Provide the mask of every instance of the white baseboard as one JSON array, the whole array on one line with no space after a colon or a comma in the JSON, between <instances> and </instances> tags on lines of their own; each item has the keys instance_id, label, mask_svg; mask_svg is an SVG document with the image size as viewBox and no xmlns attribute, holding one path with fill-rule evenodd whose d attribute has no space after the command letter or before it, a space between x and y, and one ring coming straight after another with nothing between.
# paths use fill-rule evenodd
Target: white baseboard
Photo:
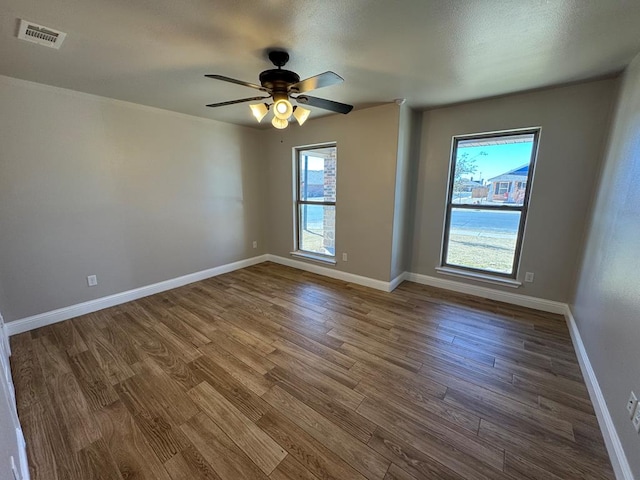
<instances>
[{"instance_id":1,"label":"white baseboard","mask_svg":"<svg viewBox=\"0 0 640 480\"><path fill-rule=\"evenodd\" d=\"M267 260L279 264L288 266L305 271L356 284L388 292L392 291L391 282L382 281L330 268L319 265L270 254L267 254Z\"/></svg>"},{"instance_id":2,"label":"white baseboard","mask_svg":"<svg viewBox=\"0 0 640 480\"><path fill-rule=\"evenodd\" d=\"M389 282L389 289L388 291L390 292L394 290L403 282L408 279L409 273L410 272L402 272L402 273Z\"/></svg>"},{"instance_id":3,"label":"white baseboard","mask_svg":"<svg viewBox=\"0 0 640 480\"><path fill-rule=\"evenodd\" d=\"M55 323L148 296L212 277L267 261L267 255L262 255L190 274L153 284L74 305L5 323L8 335L14 335Z\"/></svg>"},{"instance_id":4,"label":"white baseboard","mask_svg":"<svg viewBox=\"0 0 640 480\"><path fill-rule=\"evenodd\" d=\"M566 304L564 303L523 295L465 283L414 273L407 273L406 280L417 283L475 296L494 300L557 314L564 314L566 310Z\"/></svg>"},{"instance_id":5,"label":"white baseboard","mask_svg":"<svg viewBox=\"0 0 640 480\"><path fill-rule=\"evenodd\" d=\"M612 465L617 480L635 480L624 451L606 403L598 381L589 359L586 349L582 341L575 319L569 306L566 304L565 313L565 317L583 376L586 385L591 399Z\"/></svg>"}]
</instances>

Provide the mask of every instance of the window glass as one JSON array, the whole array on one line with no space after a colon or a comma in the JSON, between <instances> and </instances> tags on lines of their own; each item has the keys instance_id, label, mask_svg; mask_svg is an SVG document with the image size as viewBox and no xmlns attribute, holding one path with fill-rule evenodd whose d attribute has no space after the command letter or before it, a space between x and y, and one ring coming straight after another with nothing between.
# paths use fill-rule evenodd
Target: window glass
<instances>
[{"instance_id":1,"label":"window glass","mask_svg":"<svg viewBox=\"0 0 640 480\"><path fill-rule=\"evenodd\" d=\"M450 185L447 203L447 214L443 248L442 265L515 277L523 239L529 193L539 134L538 129L529 131L508 132L498 135L483 135L454 138L454 147L452 152Z\"/></svg>"},{"instance_id":2,"label":"window glass","mask_svg":"<svg viewBox=\"0 0 640 480\"><path fill-rule=\"evenodd\" d=\"M297 250L331 257L335 256L335 224L336 202L337 158L337 149L334 145L296 149L296 232Z\"/></svg>"}]
</instances>

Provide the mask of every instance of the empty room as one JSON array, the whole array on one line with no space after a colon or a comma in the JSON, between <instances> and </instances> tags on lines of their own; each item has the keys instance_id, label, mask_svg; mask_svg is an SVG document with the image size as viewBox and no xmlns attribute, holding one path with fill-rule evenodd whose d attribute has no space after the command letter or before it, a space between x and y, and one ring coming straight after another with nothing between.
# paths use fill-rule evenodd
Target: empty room
<instances>
[{"instance_id":1,"label":"empty room","mask_svg":"<svg viewBox=\"0 0 640 480\"><path fill-rule=\"evenodd\" d=\"M365 0L72 1L0 0L0 480L505 480L640 479L640 281L632 277L640 266L640 118L640 2L624 0L408 0L400 2Z\"/></svg>"}]
</instances>

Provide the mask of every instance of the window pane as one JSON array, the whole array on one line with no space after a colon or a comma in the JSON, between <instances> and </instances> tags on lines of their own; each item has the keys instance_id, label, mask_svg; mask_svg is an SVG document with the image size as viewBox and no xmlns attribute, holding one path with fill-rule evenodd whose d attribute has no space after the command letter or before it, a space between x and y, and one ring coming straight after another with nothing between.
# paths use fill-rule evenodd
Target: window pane
<instances>
[{"instance_id":1,"label":"window pane","mask_svg":"<svg viewBox=\"0 0 640 480\"><path fill-rule=\"evenodd\" d=\"M322 148L301 151L299 155L299 179L300 191L299 196L302 201L332 202L336 202L336 147L326 147Z\"/></svg>"},{"instance_id":2,"label":"window pane","mask_svg":"<svg viewBox=\"0 0 640 480\"><path fill-rule=\"evenodd\" d=\"M334 256L335 254L335 206L313 205L304 204L299 206L299 249L305 251Z\"/></svg>"},{"instance_id":3,"label":"window pane","mask_svg":"<svg viewBox=\"0 0 640 480\"><path fill-rule=\"evenodd\" d=\"M527 134L513 135L485 138L461 140L457 142L452 200L452 204L471 204L523 206L526 188L534 143L534 133Z\"/></svg>"},{"instance_id":4,"label":"window pane","mask_svg":"<svg viewBox=\"0 0 640 480\"><path fill-rule=\"evenodd\" d=\"M511 274L513 266L517 241L521 211L506 211L472 210L452 207L446 260L446 264L507 274Z\"/></svg>"}]
</instances>

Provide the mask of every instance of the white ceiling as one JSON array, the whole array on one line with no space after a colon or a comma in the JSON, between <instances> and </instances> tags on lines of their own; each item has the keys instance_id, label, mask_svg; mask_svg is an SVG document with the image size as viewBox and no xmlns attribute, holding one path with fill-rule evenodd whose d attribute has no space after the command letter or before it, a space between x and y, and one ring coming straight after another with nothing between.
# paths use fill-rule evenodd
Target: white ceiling
<instances>
[{"instance_id":1,"label":"white ceiling","mask_svg":"<svg viewBox=\"0 0 640 480\"><path fill-rule=\"evenodd\" d=\"M248 88L205 78L203 74L216 73L258 84L258 72L272 67L263 54L267 47L285 47L292 57L286 68L296 71L302 79L331 69L346 79L343 84L315 91L311 95L353 104L358 108L384 103L403 97L414 107L426 107L477 99L595 77L622 70L640 49L640 0L149 0L0 0L0 74L228 122L257 126L246 104L210 109L204 104L252 96L259 92ZM16 39L18 17L68 33L59 51ZM313 117L324 111L314 109Z\"/></svg>"}]
</instances>

